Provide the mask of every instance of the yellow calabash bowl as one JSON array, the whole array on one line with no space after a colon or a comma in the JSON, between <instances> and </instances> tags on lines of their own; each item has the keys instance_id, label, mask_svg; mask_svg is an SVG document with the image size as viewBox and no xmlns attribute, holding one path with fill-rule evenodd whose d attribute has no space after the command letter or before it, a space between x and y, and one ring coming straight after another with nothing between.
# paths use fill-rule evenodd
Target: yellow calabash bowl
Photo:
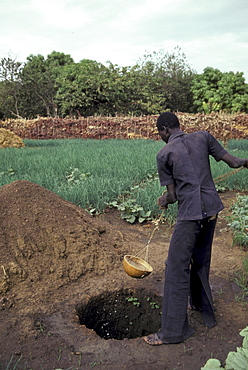
<instances>
[{"instance_id":1,"label":"yellow calabash bowl","mask_svg":"<svg viewBox=\"0 0 248 370\"><path fill-rule=\"evenodd\" d=\"M123 266L126 273L130 276L134 278L143 278L149 275L153 270L149 263L148 263L142 259L131 255L125 255L123 261Z\"/></svg>"}]
</instances>

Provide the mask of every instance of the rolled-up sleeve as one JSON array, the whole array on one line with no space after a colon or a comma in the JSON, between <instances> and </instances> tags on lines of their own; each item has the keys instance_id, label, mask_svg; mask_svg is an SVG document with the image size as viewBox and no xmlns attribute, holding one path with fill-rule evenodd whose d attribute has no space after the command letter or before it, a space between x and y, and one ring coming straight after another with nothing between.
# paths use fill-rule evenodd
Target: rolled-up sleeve
<instances>
[{"instance_id":1,"label":"rolled-up sleeve","mask_svg":"<svg viewBox=\"0 0 248 370\"><path fill-rule=\"evenodd\" d=\"M227 152L221 145L217 140L217 139L213 137L210 133L206 132L207 136L208 143L209 153L218 163Z\"/></svg>"},{"instance_id":2,"label":"rolled-up sleeve","mask_svg":"<svg viewBox=\"0 0 248 370\"><path fill-rule=\"evenodd\" d=\"M159 175L160 185L163 186L169 185L174 183L174 181L170 168L169 168L167 163L164 158L162 160L161 153L159 152L156 157L157 161L158 175Z\"/></svg>"}]
</instances>

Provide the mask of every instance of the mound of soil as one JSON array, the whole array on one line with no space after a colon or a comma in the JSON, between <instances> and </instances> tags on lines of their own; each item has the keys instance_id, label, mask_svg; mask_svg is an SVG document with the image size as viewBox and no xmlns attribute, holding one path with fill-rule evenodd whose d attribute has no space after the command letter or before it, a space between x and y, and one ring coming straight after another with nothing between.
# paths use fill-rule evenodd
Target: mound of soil
<instances>
[{"instance_id":1,"label":"mound of soil","mask_svg":"<svg viewBox=\"0 0 248 370\"><path fill-rule=\"evenodd\" d=\"M98 369L170 370L175 369L200 369L211 356L217 358L223 363L230 351L234 351L243 342L238 332L247 326L247 305L240 299L242 292L234 280L234 275L242 266L242 258L248 254L232 244L232 234L225 219L230 213L230 206L236 197L236 193L226 193L221 196L226 207L219 217L214 241L211 274L211 283L216 310L217 326L211 329L205 327L198 312L188 310L189 321L195 330L194 336L184 343L156 347L148 346L140 337L158 329L163 291L164 266L172 230L167 224L161 224L155 233L149 246L149 261L154 271L145 279L133 279L125 273L122 264L124 254L135 254L144 248L154 228L153 222L130 225L120 218L118 211L110 209L100 216L93 217L82 209L40 186L26 181L16 181L0 188L0 369L8 370L39 369L86 369L94 367Z\"/></svg>"},{"instance_id":2,"label":"mound of soil","mask_svg":"<svg viewBox=\"0 0 248 370\"><path fill-rule=\"evenodd\" d=\"M22 139L13 132L7 129L1 128L0 129L0 148L13 147L25 147L25 145Z\"/></svg>"},{"instance_id":3,"label":"mound of soil","mask_svg":"<svg viewBox=\"0 0 248 370\"><path fill-rule=\"evenodd\" d=\"M106 227L104 223L96 221L88 212L61 198L54 193L36 184L23 180L19 180L0 188L0 202L1 206L0 221L0 242L2 273L0 277L0 292L6 292L12 287L22 282L29 283L30 287L35 285L37 291L37 285L41 286L44 294L50 289L56 289L77 279L82 275L86 276L90 274L92 276L104 274L115 267L120 260L119 252L120 240L110 227Z\"/></svg>"}]
</instances>

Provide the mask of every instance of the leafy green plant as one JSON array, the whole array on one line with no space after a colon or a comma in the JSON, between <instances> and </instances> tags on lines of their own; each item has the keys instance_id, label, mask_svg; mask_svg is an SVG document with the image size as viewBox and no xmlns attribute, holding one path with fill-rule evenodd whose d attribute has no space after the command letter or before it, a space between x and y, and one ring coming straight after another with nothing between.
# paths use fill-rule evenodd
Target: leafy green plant
<instances>
[{"instance_id":1,"label":"leafy green plant","mask_svg":"<svg viewBox=\"0 0 248 370\"><path fill-rule=\"evenodd\" d=\"M159 305L155 302L150 302L150 305L152 309L160 308L159 307Z\"/></svg>"},{"instance_id":2,"label":"leafy green plant","mask_svg":"<svg viewBox=\"0 0 248 370\"><path fill-rule=\"evenodd\" d=\"M248 196L242 196L238 195L235 202L231 208L232 214L229 218L230 221L228 225L233 229L234 233L233 243L242 246L247 247L248 245Z\"/></svg>"},{"instance_id":3,"label":"leafy green plant","mask_svg":"<svg viewBox=\"0 0 248 370\"><path fill-rule=\"evenodd\" d=\"M77 168L72 168L70 167L69 171L66 176L67 181L71 186L79 184L83 181L87 179L87 178L91 176L91 174L89 173L83 173Z\"/></svg>"},{"instance_id":4,"label":"leafy green plant","mask_svg":"<svg viewBox=\"0 0 248 370\"><path fill-rule=\"evenodd\" d=\"M218 185L214 186L216 187L216 190L220 193L224 193L227 189L225 186L221 185L216 184Z\"/></svg>"},{"instance_id":5,"label":"leafy green plant","mask_svg":"<svg viewBox=\"0 0 248 370\"><path fill-rule=\"evenodd\" d=\"M211 101L205 102L206 101L202 102L202 110L203 110L205 114L210 114L212 112L219 111L221 107L221 104Z\"/></svg>"},{"instance_id":6,"label":"leafy green plant","mask_svg":"<svg viewBox=\"0 0 248 370\"><path fill-rule=\"evenodd\" d=\"M193 96L193 102L194 108L201 112L209 113L215 111L230 112L239 112L247 109L246 90L245 80L240 72L224 72L224 73L217 69L210 67L205 67L203 74L195 74L191 85L191 89Z\"/></svg>"},{"instance_id":7,"label":"leafy green plant","mask_svg":"<svg viewBox=\"0 0 248 370\"><path fill-rule=\"evenodd\" d=\"M13 176L15 174L15 170L11 168L10 168L6 171L4 171L0 172L0 177L2 176L6 176L4 175L9 176Z\"/></svg>"},{"instance_id":8,"label":"leafy green plant","mask_svg":"<svg viewBox=\"0 0 248 370\"><path fill-rule=\"evenodd\" d=\"M151 298L149 297L148 296L147 300L149 303L152 309L156 309L157 307L157 309L161 307L155 302L151 301Z\"/></svg>"},{"instance_id":9,"label":"leafy green plant","mask_svg":"<svg viewBox=\"0 0 248 370\"><path fill-rule=\"evenodd\" d=\"M138 298L134 297L128 297L125 299L129 302L130 302L135 306L139 307L140 305L140 301L139 303Z\"/></svg>"},{"instance_id":10,"label":"leafy green plant","mask_svg":"<svg viewBox=\"0 0 248 370\"><path fill-rule=\"evenodd\" d=\"M205 365L205 366L200 369L203 370L247 370L248 368L248 327L247 327L240 332L240 335L245 338L243 340L242 347L238 347L236 352L233 351L229 352L225 362L225 366L221 368L221 362L217 359L209 359Z\"/></svg>"},{"instance_id":11,"label":"leafy green plant","mask_svg":"<svg viewBox=\"0 0 248 370\"><path fill-rule=\"evenodd\" d=\"M121 210L121 218L132 224L133 223L138 220L139 224L145 221L146 220L151 220L151 211L149 211L145 212L143 207L137 204L135 199L127 199L120 203L116 201L115 201L108 203L108 206L116 207L120 212Z\"/></svg>"}]
</instances>

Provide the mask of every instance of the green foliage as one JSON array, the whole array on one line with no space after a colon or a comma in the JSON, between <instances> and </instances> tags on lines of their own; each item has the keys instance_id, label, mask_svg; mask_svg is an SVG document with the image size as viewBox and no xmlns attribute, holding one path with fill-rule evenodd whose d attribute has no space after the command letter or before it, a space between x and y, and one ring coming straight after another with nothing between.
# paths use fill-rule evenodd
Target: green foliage
<instances>
[{"instance_id":1,"label":"green foliage","mask_svg":"<svg viewBox=\"0 0 248 370\"><path fill-rule=\"evenodd\" d=\"M0 177L1 177L5 176L10 177L15 175L15 171L11 168L7 169L7 171L4 171L0 172Z\"/></svg>"},{"instance_id":2,"label":"green foliage","mask_svg":"<svg viewBox=\"0 0 248 370\"><path fill-rule=\"evenodd\" d=\"M61 107L61 111L63 115L76 113L77 112L84 116L97 114L104 115L120 113L125 114L132 113L136 115L145 114L154 114L165 109L169 109L186 111L192 103L192 99L190 88L192 73L186 65L185 57L178 48L172 55L163 51L159 53L148 54L133 67L120 67L111 63L107 67L95 61L89 60L83 60L77 64L72 64L64 68L56 80L56 85L57 91L56 98L57 104Z\"/></svg>"},{"instance_id":3,"label":"green foliage","mask_svg":"<svg viewBox=\"0 0 248 370\"><path fill-rule=\"evenodd\" d=\"M248 298L248 258L246 257L245 257L242 262L243 268L235 273L235 278L234 280L236 283L241 289L241 294L238 294L240 295L236 297L237 300L242 302L246 302Z\"/></svg>"},{"instance_id":4,"label":"green foliage","mask_svg":"<svg viewBox=\"0 0 248 370\"><path fill-rule=\"evenodd\" d=\"M177 47L171 54L163 50L149 54L148 53L133 66L121 67L110 62L106 66L93 60L84 59L77 63L68 55L54 51L45 58L42 54L27 56L27 61L22 68L20 63L10 60L2 59L0 67L0 78L3 74L3 79L0 83L0 112L6 118L14 114L27 118L33 118L38 115L43 116L72 115L81 116L126 114L143 115L156 114L167 109L178 111L192 111L192 101L191 84L194 73L191 69L182 50ZM15 79L6 79L11 75Z\"/></svg>"},{"instance_id":5,"label":"green foliage","mask_svg":"<svg viewBox=\"0 0 248 370\"><path fill-rule=\"evenodd\" d=\"M68 182L69 185L74 186L79 184L83 181L87 179L87 178L92 175L89 173L83 173L77 168L71 168L70 166L70 168L67 174L66 173L66 178Z\"/></svg>"},{"instance_id":6,"label":"green foliage","mask_svg":"<svg viewBox=\"0 0 248 370\"><path fill-rule=\"evenodd\" d=\"M203 370L214 370L223 369L225 368L221 367L221 362L217 359L209 359L205 365L205 366L200 369Z\"/></svg>"},{"instance_id":7,"label":"green foliage","mask_svg":"<svg viewBox=\"0 0 248 370\"><path fill-rule=\"evenodd\" d=\"M3 58L0 62L0 113L4 118L19 117L32 118L38 115L57 116L57 107L55 100L55 79L60 73L60 69L67 64L73 63L73 59L68 55L54 51L46 58L41 55L31 55L27 58L27 62L22 64L10 58Z\"/></svg>"},{"instance_id":8,"label":"green foliage","mask_svg":"<svg viewBox=\"0 0 248 370\"><path fill-rule=\"evenodd\" d=\"M152 218L158 218L162 211L157 204L157 199L163 192L158 179L156 161L156 154L164 144L160 141L144 140L121 140L117 139L107 140L95 140L67 139L63 140L25 140L26 148L6 148L1 151L0 187L16 180L27 180L38 184L52 191L62 197L83 208L96 213L102 212L110 202L116 207L122 207L121 212L127 214L127 219L139 222ZM230 183L234 188L239 189L242 183L243 190L247 190L247 183L244 170L232 176ZM177 203L173 203L164 213L164 218L172 225L175 221L177 213ZM213 161L211 165L215 177L227 171L227 165ZM224 186L228 189L229 183L225 180ZM245 159L247 152L243 150ZM239 150L234 154L239 156Z\"/></svg>"},{"instance_id":9,"label":"green foliage","mask_svg":"<svg viewBox=\"0 0 248 370\"><path fill-rule=\"evenodd\" d=\"M132 303L134 306L138 307L142 304L138 301L138 298L134 297L127 297L126 299L127 301Z\"/></svg>"},{"instance_id":10,"label":"green foliage","mask_svg":"<svg viewBox=\"0 0 248 370\"><path fill-rule=\"evenodd\" d=\"M191 90L193 95L194 106L198 112L210 113L214 111L237 112L243 111L244 112L248 112L248 86L245 82L245 78L243 77L243 73L237 72L238 73L230 72L223 73L217 69L210 67L204 69L203 74L198 74L193 77Z\"/></svg>"},{"instance_id":11,"label":"green foliage","mask_svg":"<svg viewBox=\"0 0 248 370\"><path fill-rule=\"evenodd\" d=\"M209 101L207 102L203 101L202 104L202 109L205 114L210 114L211 112L220 111L221 107L221 104L217 103L218 102Z\"/></svg>"},{"instance_id":12,"label":"green foliage","mask_svg":"<svg viewBox=\"0 0 248 370\"><path fill-rule=\"evenodd\" d=\"M233 139L228 141L228 150L232 150L234 155L235 155L235 152L240 151L248 151L248 141L247 139L243 139L235 140L237 139ZM246 154L245 152L244 154Z\"/></svg>"},{"instance_id":13,"label":"green foliage","mask_svg":"<svg viewBox=\"0 0 248 370\"><path fill-rule=\"evenodd\" d=\"M21 103L21 83L22 63L18 62L14 59L9 58L3 58L0 62L0 117L2 116L8 118L14 115L18 117L20 115Z\"/></svg>"},{"instance_id":14,"label":"green foliage","mask_svg":"<svg viewBox=\"0 0 248 370\"><path fill-rule=\"evenodd\" d=\"M198 111L207 113L220 110L230 112L248 111L248 87L242 73L227 72L223 73L211 67L205 68L204 73L199 75L192 69L180 47L175 47L171 53L162 49L157 52L148 52L132 66L121 67L110 62L105 65L93 60L83 59L79 63L75 63L70 55L54 51L46 57L42 55L28 55L27 62L23 64L9 58L3 58L0 62L0 115L4 118L15 116L21 116L27 118L34 118L38 115L43 116L80 116L128 114L139 115L152 115L167 110L185 112L194 112Z\"/></svg>"},{"instance_id":15,"label":"green foliage","mask_svg":"<svg viewBox=\"0 0 248 370\"><path fill-rule=\"evenodd\" d=\"M25 105L25 109L23 112L24 117L30 116L33 117L37 115L52 116L56 117L58 109L55 99L56 90L55 87L55 81L58 75L60 75L61 71L65 65L69 65L74 62L70 56L63 53L59 53L54 51L46 58L41 55L33 56L35 55L30 55L27 59L22 72L22 82L23 98Z\"/></svg>"},{"instance_id":16,"label":"green foliage","mask_svg":"<svg viewBox=\"0 0 248 370\"><path fill-rule=\"evenodd\" d=\"M103 210L107 204L130 192L130 198L134 198L129 190L136 184L142 183L148 174L156 172L156 163L155 154L161 147L161 143L148 140L90 140L72 139L70 140L43 140L37 141L25 140L26 148L7 148L1 151L1 167L0 186L18 180L27 180L38 184L54 192L60 196L86 209L94 209L98 212Z\"/></svg>"},{"instance_id":17,"label":"green foliage","mask_svg":"<svg viewBox=\"0 0 248 370\"><path fill-rule=\"evenodd\" d=\"M148 174L146 178L139 184L131 187L129 192L121 196L116 200L108 204L109 207L116 207L121 213L121 217L131 224L137 221L140 223L150 220L159 213L158 207L154 199L161 195L161 189L160 184L158 187L158 175L156 170L156 174ZM130 193L132 194L132 198L130 198ZM155 185L156 191L153 190Z\"/></svg>"},{"instance_id":18,"label":"green foliage","mask_svg":"<svg viewBox=\"0 0 248 370\"><path fill-rule=\"evenodd\" d=\"M137 204L135 199L131 199L129 198L120 203L116 201L108 203L108 206L112 207L116 207L120 212L121 210L121 218L132 224L133 223L134 223L137 219L140 224L146 220L151 220L151 211L149 211L145 212L142 206L141 206Z\"/></svg>"},{"instance_id":19,"label":"green foliage","mask_svg":"<svg viewBox=\"0 0 248 370\"><path fill-rule=\"evenodd\" d=\"M147 90L147 96L148 98L147 103L150 101L156 101L160 103L160 105L155 112L163 110L168 110L184 112L192 112L193 98L191 91L191 85L193 77L195 73L190 66L187 61L185 54L182 52L180 47L176 47L172 53L169 53L162 49L157 52L150 53L146 53L143 58L138 61L138 63L145 78L143 79Z\"/></svg>"},{"instance_id":20,"label":"green foliage","mask_svg":"<svg viewBox=\"0 0 248 370\"><path fill-rule=\"evenodd\" d=\"M78 113L83 116L88 116L96 114L99 114L99 106L101 103L107 103L107 101L103 87L106 78L105 76L107 69L104 65L95 61L84 59L80 63L67 65L62 69L60 74L56 79L56 103L60 106L60 110L63 115L72 115Z\"/></svg>"},{"instance_id":21,"label":"green foliage","mask_svg":"<svg viewBox=\"0 0 248 370\"><path fill-rule=\"evenodd\" d=\"M223 192L227 190L240 191L247 191L247 170L244 169L230 176L225 177L224 180L217 184L217 189ZM237 157L243 158L247 158L248 154L248 140L233 140L230 151L228 147L228 152L233 155ZM233 170L228 167L223 161L217 162L211 157L210 160L211 164L211 168L212 174L214 179L220 176L220 175L224 175L232 172Z\"/></svg>"},{"instance_id":22,"label":"green foliage","mask_svg":"<svg viewBox=\"0 0 248 370\"><path fill-rule=\"evenodd\" d=\"M156 303L158 302L154 302L150 300L152 299L149 297L148 296L147 300L149 303L152 309L158 309L161 307Z\"/></svg>"},{"instance_id":23,"label":"green foliage","mask_svg":"<svg viewBox=\"0 0 248 370\"><path fill-rule=\"evenodd\" d=\"M203 370L247 370L248 368L248 327L247 327L240 332L240 335L245 338L243 340L242 347L238 347L236 352L233 351L229 353L226 359L224 367L221 367L221 364L219 360L215 359L209 359L205 365L205 366L200 369Z\"/></svg>"},{"instance_id":24,"label":"green foliage","mask_svg":"<svg viewBox=\"0 0 248 370\"><path fill-rule=\"evenodd\" d=\"M147 179L144 180L146 181L138 186L132 188L132 196L135 197L137 203L143 206L145 212L150 211L152 216L158 218L163 211L159 207L157 203L157 199L161 194L162 192L160 183L158 179L158 175L153 177L152 175ZM167 222L172 226L176 221L178 205L176 201L174 204L168 204L168 208L164 214Z\"/></svg>"},{"instance_id":25,"label":"green foliage","mask_svg":"<svg viewBox=\"0 0 248 370\"><path fill-rule=\"evenodd\" d=\"M230 221L228 225L233 229L234 234L233 243L241 246L246 247L248 246L248 196L242 196L238 195L235 202L231 208L232 214L230 217Z\"/></svg>"}]
</instances>

